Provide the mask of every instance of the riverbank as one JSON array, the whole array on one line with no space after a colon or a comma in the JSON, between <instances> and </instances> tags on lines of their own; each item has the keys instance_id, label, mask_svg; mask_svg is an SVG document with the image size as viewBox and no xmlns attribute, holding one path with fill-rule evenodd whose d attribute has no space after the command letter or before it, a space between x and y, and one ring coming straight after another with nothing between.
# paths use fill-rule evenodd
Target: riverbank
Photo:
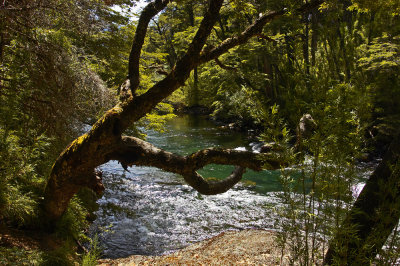
<instances>
[{"instance_id":1,"label":"riverbank","mask_svg":"<svg viewBox=\"0 0 400 266\"><path fill-rule=\"evenodd\" d=\"M99 265L107 266L122 265L234 265L278 265L287 264L288 260L287 256L282 257L281 250L277 244L274 231L248 229L240 231L227 231L209 239L198 242L180 250L170 254L159 256L146 256L134 255L126 258L116 259L109 259L99 260Z\"/></svg>"},{"instance_id":2,"label":"riverbank","mask_svg":"<svg viewBox=\"0 0 400 266\"><path fill-rule=\"evenodd\" d=\"M245 120L240 117L233 117L226 115L221 115L213 116L213 109L206 106L199 105L193 106L186 106L182 104L172 103L174 109L174 113L179 116L189 115L194 116L201 116L208 120L212 121L215 125L221 128L221 129L234 131L241 132L253 137L260 134L263 130L261 125L256 125L255 121Z\"/></svg>"}]
</instances>

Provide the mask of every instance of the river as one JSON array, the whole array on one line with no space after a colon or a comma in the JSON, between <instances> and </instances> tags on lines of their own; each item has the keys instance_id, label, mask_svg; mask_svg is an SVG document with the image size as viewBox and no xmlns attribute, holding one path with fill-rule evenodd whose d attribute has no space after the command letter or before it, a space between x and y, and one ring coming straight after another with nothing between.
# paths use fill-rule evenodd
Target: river
<instances>
[{"instance_id":1,"label":"river","mask_svg":"<svg viewBox=\"0 0 400 266\"><path fill-rule=\"evenodd\" d=\"M123 257L134 254L151 255L158 255L178 249L198 241L218 234L224 231L248 228L273 228L273 212L271 208L277 202L274 192L279 190L279 183L277 179L279 172L273 171L265 171L258 173L249 170L244 177L245 182L239 184L224 194L212 196L203 196L185 184L181 176L150 167L131 167L127 173L117 162L113 161L102 166L104 184L106 188L104 195L98 202L100 206L96 220L91 227L92 233L96 233L104 250L104 257L111 258ZM255 142L242 133L222 130L210 121L200 117L182 116L169 121L166 125L166 132L147 131L147 141L168 151L183 155L189 154L198 150L211 147L237 148L251 150ZM231 173L233 167L228 166L210 165L200 171L204 176L222 178Z\"/></svg>"},{"instance_id":2,"label":"river","mask_svg":"<svg viewBox=\"0 0 400 266\"><path fill-rule=\"evenodd\" d=\"M251 228L273 229L275 220L273 208L278 204L277 194L281 190L278 179L280 171L265 171L259 172L247 171L242 182L224 194L209 196L201 195L185 184L181 176L150 167L131 167L127 173L117 162L113 161L102 166L104 184L106 188L104 195L98 202L100 207L97 213L97 218L91 227L91 234L97 234L104 253L104 257L109 258L125 257L133 254L148 255L161 255L184 247L190 244L216 235L224 231ZM236 132L222 130L210 121L200 117L185 116L176 118L166 123L166 133L147 131L147 141L168 151L183 155L189 154L198 150L210 147L219 147L252 150L255 146L255 139L249 139L246 135ZM231 173L233 167L228 166L210 165L200 171L203 176L222 178Z\"/></svg>"}]
</instances>

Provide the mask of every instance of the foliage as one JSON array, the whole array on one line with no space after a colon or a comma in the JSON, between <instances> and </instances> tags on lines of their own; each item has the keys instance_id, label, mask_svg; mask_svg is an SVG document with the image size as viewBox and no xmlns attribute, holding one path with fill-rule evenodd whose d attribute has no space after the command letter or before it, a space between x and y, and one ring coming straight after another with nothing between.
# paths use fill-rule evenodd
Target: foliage
<instances>
[{"instance_id":1,"label":"foliage","mask_svg":"<svg viewBox=\"0 0 400 266\"><path fill-rule=\"evenodd\" d=\"M390 15L398 15L400 11L400 4L399 2L395 0L383 1L360 0L353 0L353 7L356 8L360 9L363 11L372 12L376 12L382 10L382 9L391 12Z\"/></svg>"},{"instance_id":2,"label":"foliage","mask_svg":"<svg viewBox=\"0 0 400 266\"><path fill-rule=\"evenodd\" d=\"M305 265L321 263L330 238L334 236L340 224L354 201L354 189L359 182L355 158L360 154L362 141L359 121L353 109L344 107L338 108L337 96L331 97L332 91L328 90L327 98L319 104L318 109L311 110L319 127L311 138L305 141L304 148L300 153L308 152L307 159L295 168L282 170L281 182L283 187L283 192L280 196L283 206L278 212L284 219L277 221L277 226L282 230L278 237L282 250L288 248L291 253L292 263L298 263ZM337 88L339 94L345 92L340 90L341 84ZM351 98L350 102L355 102L355 98ZM319 114L323 109L324 115ZM337 262L341 265L346 262ZM342 95L341 99L347 98ZM349 231L349 236L353 233ZM330 114L333 110L334 115Z\"/></svg>"},{"instance_id":3,"label":"foliage","mask_svg":"<svg viewBox=\"0 0 400 266\"><path fill-rule=\"evenodd\" d=\"M400 63L400 59L399 42L400 36L394 37L389 38L385 32L382 37L378 37L372 40L372 42L368 44L363 44L358 48L366 55L358 60L358 65L368 71L391 71L391 69L395 70L399 67Z\"/></svg>"},{"instance_id":4,"label":"foliage","mask_svg":"<svg viewBox=\"0 0 400 266\"><path fill-rule=\"evenodd\" d=\"M56 233L58 237L71 241L82 239L86 239L84 231L88 226L87 216L88 214L87 210L84 208L82 203L76 195L72 200L67 211L60 221L57 224Z\"/></svg>"},{"instance_id":5,"label":"foliage","mask_svg":"<svg viewBox=\"0 0 400 266\"><path fill-rule=\"evenodd\" d=\"M296 41L286 38L278 38L277 48L283 50L290 40L290 47L286 47L286 54L277 54L281 59L273 61L282 73L274 77L273 85L278 93L275 99L280 105L279 119L265 113L259 117L269 122L264 123L267 133L263 135L263 140L280 142L281 131L289 126L292 133L301 116L305 113L311 114L318 126L312 137L305 141L304 150L299 151L306 160L295 168L283 169L281 179L284 190L280 196L284 207L276 209L280 216L285 218L276 222L281 231L278 240L283 250L290 250L292 263L305 265L322 263L323 257L329 243L339 229L341 223L355 200L352 189L360 182L356 159L361 157L366 147L370 148L371 140L364 138L373 123L373 130L379 129L380 133L373 131L374 135L395 136L397 120L395 113L398 114L397 105L392 104L392 99L398 97L398 85L393 71L398 72L398 52L396 35L397 27L392 28L392 34L383 34L375 38L368 37L367 26L380 27L375 20L372 26L364 19L367 15L359 13L348 13L345 7L329 5L330 12L326 14L312 14L308 28L293 28L292 36L298 32L303 36ZM395 261L400 253L396 253L397 244L388 240L389 251L383 251L379 257L383 261L389 261L386 255L390 254L390 260ZM314 15L317 21L330 21L332 15L338 18L338 23L323 26L311 31ZM346 258L338 256L336 263L340 265L346 264ZM347 233L349 238L355 235L356 229L351 227ZM336 247L345 248L347 243L337 243ZM345 254L345 249L338 249L336 254ZM373 139L382 144L382 137ZM317 41L313 46L312 41L314 37ZM296 154L292 154L292 159L297 158ZM305 34L309 34L309 39L305 39ZM384 143L390 142L387 136ZM381 23L387 22L379 17ZM275 123L283 119L284 123Z\"/></svg>"},{"instance_id":6,"label":"foliage","mask_svg":"<svg viewBox=\"0 0 400 266\"><path fill-rule=\"evenodd\" d=\"M23 124L26 132L32 127L40 134L58 138L62 146L79 133L83 123L90 123L91 119L101 114L113 101L103 82L96 73L85 56L83 47L77 46L77 39L88 34L103 30L98 24L89 22L92 16L88 8L96 9L100 7L96 1L82 1L80 7L66 1L32 1L27 9L26 4L6 1L5 8L10 10L2 14L1 71L1 101L8 104L1 107L1 124L6 125L11 129L19 129Z\"/></svg>"},{"instance_id":7,"label":"foliage","mask_svg":"<svg viewBox=\"0 0 400 266\"><path fill-rule=\"evenodd\" d=\"M40 196L45 184L46 162L46 153L49 147L49 139L42 135L36 137L36 141L28 146L25 139L18 137L16 132L4 130L0 128L0 161L2 166L0 173L0 214L3 219L18 226L25 226L34 223L38 223L38 207Z\"/></svg>"},{"instance_id":8,"label":"foliage","mask_svg":"<svg viewBox=\"0 0 400 266\"><path fill-rule=\"evenodd\" d=\"M352 188L358 182L356 162L363 151L376 149L382 153L400 127L399 36L399 1L372 1L368 0L328 1L317 10L311 10L302 16L292 13L303 1L243 1L231 0L225 4L204 50L211 49L220 42L241 32L263 13L285 7L289 8L288 14L266 26L261 34L244 45L232 49L214 61L197 67L185 85L130 129L137 136L145 137L141 128L163 130L164 121L173 118L173 105L203 105L211 109L214 118L246 127L262 128L261 140L284 146L289 161L305 158L296 169L282 169L281 183L284 189L281 198L285 208L278 210L283 218L277 225L283 229L279 239L282 248L289 246L293 263L311 264L320 262L329 238L333 236L354 200ZM130 9L137 1L119 0L85 0L79 1L51 0L11 1L3 2L0 17L0 217L2 222L19 227L37 227L40 223L40 202L51 165L66 144L77 136L116 101L115 95L126 78L126 68L136 23L110 7L115 4ZM206 1L175 1L151 22L140 60L140 86L136 93L140 95L165 76L183 54L197 30L204 13ZM67 250L74 240L84 238L83 229L88 226L87 219L90 197L86 194L74 198L67 212L59 223L57 234L67 240ZM317 121L318 128L295 155L293 146L299 118L307 112ZM388 241L388 247L380 255L379 261L394 261L398 255L398 229ZM10 249L10 253L20 258L26 255L26 260L14 262L23 264L40 261L40 254ZM84 263L92 264L99 253L94 239L93 251L85 256Z\"/></svg>"},{"instance_id":9,"label":"foliage","mask_svg":"<svg viewBox=\"0 0 400 266\"><path fill-rule=\"evenodd\" d=\"M43 214L41 208L45 186L52 164L67 143L83 132L85 125L91 123L115 102L103 79L102 64L107 56L113 56L116 51L107 48L114 46L112 39L119 40L121 31L112 33L111 28L118 29L119 24L126 20L99 1L87 0L78 2L59 0L55 1L36 0L32 1L3 1L2 5L0 35L0 194L0 220L3 225L40 230L44 227ZM89 202L81 202L76 198L64 220L59 223L57 235L65 240L65 245L59 249L50 252L34 251L25 251L18 249L6 249L11 254L5 257L9 263L50 265L61 264L71 265L74 254L75 240L86 238L83 233L88 226L87 212L82 206ZM109 61L110 67L104 71L115 70L122 64L119 60ZM108 37L108 42L99 43Z\"/></svg>"},{"instance_id":10,"label":"foliage","mask_svg":"<svg viewBox=\"0 0 400 266\"><path fill-rule=\"evenodd\" d=\"M29 138L19 137L17 132L7 131L0 129L0 160L2 167L0 173L0 216L2 222L14 227L39 229L42 225L41 215L42 216L40 205L46 180L46 176L52 157L48 158L49 147L51 144L51 140L42 135L35 138L35 142L28 145ZM83 231L87 226L86 216L87 212L82 209L78 203L73 203L70 211L59 225L57 234L67 240L64 246L51 251L30 250L28 251L17 247L13 248L0 247L1 260L0 264L11 265L52 265L57 264L66 265L70 265L74 256L73 247L76 239L80 239L84 238Z\"/></svg>"},{"instance_id":11,"label":"foliage","mask_svg":"<svg viewBox=\"0 0 400 266\"><path fill-rule=\"evenodd\" d=\"M90 241L90 250L85 254L84 255L82 259L82 266L88 266L97 265L97 261L100 257L101 253L101 249L99 247L98 239L97 235L92 239Z\"/></svg>"}]
</instances>

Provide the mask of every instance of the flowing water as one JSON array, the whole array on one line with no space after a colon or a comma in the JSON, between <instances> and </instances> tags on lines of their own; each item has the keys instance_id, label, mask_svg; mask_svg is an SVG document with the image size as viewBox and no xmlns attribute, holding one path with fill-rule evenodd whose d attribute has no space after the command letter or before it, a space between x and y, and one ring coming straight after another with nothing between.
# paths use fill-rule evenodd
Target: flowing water
<instances>
[{"instance_id":1,"label":"flowing water","mask_svg":"<svg viewBox=\"0 0 400 266\"><path fill-rule=\"evenodd\" d=\"M224 231L248 228L259 228L270 229L274 228L274 212L272 208L278 204L276 193L281 189L278 181L279 171L246 172L244 182L240 183L226 193L213 196L203 196L185 184L181 176L150 167L131 167L127 173L117 162L109 162L101 167L103 174L103 181L106 188L104 196L98 201L100 208L97 214L97 218L91 228L91 232L97 234L104 249L104 257L112 258L125 257L133 254L150 255L158 255L176 250L198 241L218 234ZM163 133L148 131L147 140L155 145L168 151L183 155L187 155L200 149L211 147L218 147L254 150L258 144L241 133L222 130L209 121L198 117L185 116L172 119L166 126L167 132ZM234 168L229 166L210 165L200 171L203 176L221 178L226 177Z\"/></svg>"}]
</instances>

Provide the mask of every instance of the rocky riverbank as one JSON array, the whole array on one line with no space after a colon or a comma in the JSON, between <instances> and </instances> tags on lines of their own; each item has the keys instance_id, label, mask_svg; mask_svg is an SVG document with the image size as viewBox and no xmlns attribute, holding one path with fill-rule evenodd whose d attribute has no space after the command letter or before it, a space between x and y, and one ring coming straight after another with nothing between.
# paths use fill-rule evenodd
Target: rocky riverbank
<instances>
[{"instance_id":1,"label":"rocky riverbank","mask_svg":"<svg viewBox=\"0 0 400 266\"><path fill-rule=\"evenodd\" d=\"M179 265L278 265L287 264L287 257L281 255L281 251L276 242L274 231L247 229L242 231L230 231L222 233L210 239L204 240L189 246L173 253L161 256L146 256L134 255L126 258L116 259L105 259L99 261L99 265Z\"/></svg>"}]
</instances>

